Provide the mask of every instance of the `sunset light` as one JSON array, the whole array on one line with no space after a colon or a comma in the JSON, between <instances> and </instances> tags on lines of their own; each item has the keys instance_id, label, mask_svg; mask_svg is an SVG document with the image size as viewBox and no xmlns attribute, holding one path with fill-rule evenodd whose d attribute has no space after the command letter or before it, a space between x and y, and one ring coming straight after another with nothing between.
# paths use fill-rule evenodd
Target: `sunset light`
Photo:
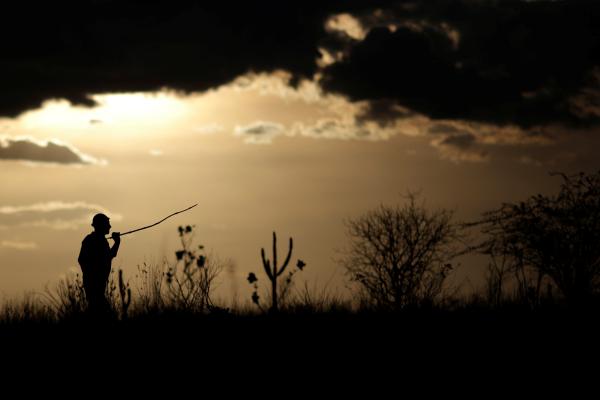
<instances>
[{"instance_id":1,"label":"sunset light","mask_svg":"<svg viewBox=\"0 0 600 400\"><path fill-rule=\"evenodd\" d=\"M108 350L100 356L116 364L97 376L134 381L129 369L155 372L163 382L178 378L184 362L153 362L138 369L126 366L137 359L133 347L146 354L193 355L184 365L212 365L221 359L223 375L252 369L259 358L273 365L260 371L267 377L289 365L341 363L357 371L387 369L396 376L407 352L414 351L425 366L405 363L413 371L429 371L450 348L449 360L470 360L462 351L498 357L500 343L517 352L511 366L555 355L555 343L579 343L579 326L595 338L600 302L600 0L348 0L305 1L93 0L3 1L0 38L0 342L46 343L41 348L78 349L78 357L47 357L42 364L20 357L28 366L48 366L56 358L73 360L69 374L103 342ZM576 341L562 340L561 327L578 336ZM360 355L387 360L359 362ZM369 400L383 398L371 387ZM260 381L248 396L263 391ZM385 396L401 397L397 388Z\"/></svg>"}]
</instances>

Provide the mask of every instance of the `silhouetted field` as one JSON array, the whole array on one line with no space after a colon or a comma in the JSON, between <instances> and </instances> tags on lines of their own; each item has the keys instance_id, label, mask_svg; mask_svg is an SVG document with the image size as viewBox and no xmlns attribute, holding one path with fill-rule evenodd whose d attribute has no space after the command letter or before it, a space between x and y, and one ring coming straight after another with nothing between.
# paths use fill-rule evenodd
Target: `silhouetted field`
<instances>
[{"instance_id":1,"label":"silhouetted field","mask_svg":"<svg viewBox=\"0 0 600 400\"><path fill-rule=\"evenodd\" d=\"M102 336L107 343L130 339L141 342L162 342L167 348L186 340L238 347L261 347L266 345L286 348L306 345L336 348L346 346L348 350L365 348L380 349L406 346L409 351L411 344L428 342L435 347L469 342L481 344L525 343L562 342L568 337L584 340L600 333L599 326L600 308L593 304L586 308L572 309L561 303L543 305L532 310L527 304L509 303L494 307L477 300L465 301L451 306L411 307L396 311L377 309L342 307L338 304L316 310L306 306L284 309L275 314L257 312L251 309L235 310L214 307L211 311L184 310L169 308L146 313L131 312L125 319L115 314L100 319L82 312L58 318L50 314L50 309L36 309L31 305L20 311L14 309L9 317L5 309L0 325L0 336L5 344L13 341L35 343L41 340L82 343Z\"/></svg>"},{"instance_id":2,"label":"silhouetted field","mask_svg":"<svg viewBox=\"0 0 600 400\"><path fill-rule=\"evenodd\" d=\"M32 313L0 322L0 349L5 365L18 366L23 373L30 374L34 365L41 365L74 379L91 379L86 370L103 366L105 376L137 376L141 390L149 390L149 385L170 385L172 381L184 376L187 382L225 382L222 390L244 391L269 376L285 389L288 381L296 381L304 389L316 390L325 386L339 395L340 391L368 390L370 394L392 390L402 392L415 385L423 390L465 390L455 385L464 380L491 381L504 387L546 372L560 375L583 367L579 359L595 360L600 356L599 341L598 308L572 310L560 304L551 304L531 309L527 304L507 303L496 308L474 299L449 306L415 307L397 311L336 307L313 310L305 306L280 310L277 314L258 312L254 309L198 311L166 309L136 314L134 305L126 318L115 317L100 321L79 313L54 320L43 313ZM197 391L190 383L172 390ZM441 379L453 380L446 389Z\"/></svg>"},{"instance_id":3,"label":"silhouetted field","mask_svg":"<svg viewBox=\"0 0 600 400\"><path fill-rule=\"evenodd\" d=\"M454 223L448 210L429 211L411 194L403 207L381 207L347 223L351 245L341 259L354 289L350 299L328 291L297 287L296 278L308 266L303 260L292 261L293 239L289 238L284 258L277 259L277 237L273 231L271 254L261 248L262 269L249 273L247 280L253 291L247 300L229 303L214 299L214 282L223 271L231 270L230 262L193 245L193 226L178 227L181 246L172 262L139 266L137 274L129 280L120 269L111 275L106 292L109 308L103 314L90 314L80 276L70 276L40 295L7 302L0 309L0 345L5 354L50 353L59 360L81 352L86 358L110 356L119 364L136 358L153 363L170 359L216 364L225 369L232 360L252 370L268 364L271 371L290 365L307 365L312 369L326 371L331 362L341 368L377 369L387 365L430 370L440 363L452 369L460 362L469 362L474 368L510 362L513 369L527 370L528 365L580 365L576 358L582 356L596 361L600 342L600 175L566 177L558 197L535 196L518 204L505 204L470 226L482 226L486 239L475 245L466 241L465 224ZM478 292L470 295L448 286L446 278L455 271L454 257L473 251L489 255L490 259L484 284Z\"/></svg>"}]
</instances>

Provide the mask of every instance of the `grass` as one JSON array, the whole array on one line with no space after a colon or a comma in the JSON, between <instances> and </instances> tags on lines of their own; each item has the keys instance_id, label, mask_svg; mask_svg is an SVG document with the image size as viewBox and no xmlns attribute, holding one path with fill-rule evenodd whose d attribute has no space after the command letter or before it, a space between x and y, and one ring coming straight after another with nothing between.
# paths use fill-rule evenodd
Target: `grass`
<instances>
[{"instance_id":1,"label":"grass","mask_svg":"<svg viewBox=\"0 0 600 400\"><path fill-rule=\"evenodd\" d=\"M250 367L255 363L267 363L270 358L288 360L324 353L343 361L353 354L358 357L381 357L399 360L410 355L438 358L442 353L461 358L460 352L486 353L490 357L505 357L501 350L524 355L531 351L528 347L556 349L564 345L597 346L599 303L591 303L587 309L569 309L559 297L544 297L535 302L523 297L521 290L510 291L506 286L503 292L492 296L483 288L479 294L462 295L457 291L443 293L433 301L403 307L397 310L376 305L358 290L352 300L330 290L306 283L298 288L292 278L279 288L283 292L276 314L248 300L240 302L214 298L217 279L223 271L231 270L231 261L203 251L202 245L195 251L191 251L191 229L180 231L182 246L176 261L153 265L142 264L130 281L118 270L111 274L106 294L112 309L111 317L100 320L92 318L86 313L85 295L79 274L68 276L38 295L30 293L4 302L0 308L0 349L24 352L54 350L68 354L77 349L106 353L124 362L131 360L134 349L144 358L150 356L163 357L169 354L176 358L191 354L203 360L221 359L224 354L243 354ZM263 304L270 304L269 291L264 288ZM314 366L320 362L308 360Z\"/></svg>"},{"instance_id":2,"label":"grass","mask_svg":"<svg viewBox=\"0 0 600 400\"><path fill-rule=\"evenodd\" d=\"M401 369L429 378L455 371L466 361L478 372L510 362L514 368L534 368L535 364L560 365L559 360L572 354L597 354L600 331L597 325L598 309L584 313L574 313L559 304L545 305L532 309L513 298L491 308L482 296L449 299L434 305L409 307L399 311L375 308L365 303L353 303L326 290L299 288L277 314L262 312L249 301L235 307L190 308L161 295L156 282L133 282L132 301L126 315L120 314L119 296L113 296L114 318L102 321L87 318L82 306L71 301L77 298L76 278L57 284L52 296L29 295L4 303L0 312L0 349L5 365L31 364L44 365L66 364L65 374L72 376L83 366L94 368L103 365L116 376L135 374L168 382L184 373L188 382L209 382L211 376L228 377L232 386L243 375L257 383L269 371L298 382L330 377L342 371L347 382L364 382L367 375L379 383L379 373L393 374Z\"/></svg>"},{"instance_id":3,"label":"grass","mask_svg":"<svg viewBox=\"0 0 600 400\"><path fill-rule=\"evenodd\" d=\"M325 288L319 289L306 283L300 288L295 288L280 305L280 309L276 316L262 310L250 301L225 303L212 300L212 288L204 289L205 298L198 297L195 304L190 302L187 293L171 288L164 278L164 270L171 267L144 264L137 269L136 280L132 283L117 278L119 271L111 274L106 294L112 309L111 324L124 325L142 321L155 321L158 325L163 320L172 322L178 319L187 323L210 321L254 320L261 321L303 319L311 318L321 320L396 320L420 318L424 320L455 318L507 318L511 315L518 319L522 316L577 314L557 298L542 300L535 307L520 298L517 292L504 296L501 301L489 302L484 294L475 294L463 297L456 295L443 297L433 304L418 304L398 310L382 308L361 299L350 300ZM18 325L70 325L87 320L85 297L80 276L76 274L65 278L41 294L30 293L18 298L6 300L0 309L0 329ZM595 303L588 308L577 313L594 316L600 309ZM223 268L223 261L210 261L214 264L204 268L213 268L215 274ZM130 289L131 303L124 308L124 286Z\"/></svg>"},{"instance_id":4,"label":"grass","mask_svg":"<svg viewBox=\"0 0 600 400\"><path fill-rule=\"evenodd\" d=\"M113 326L139 323L172 324L179 320L183 324L204 324L208 321L240 321L245 324L252 320L261 321L284 321L293 324L292 320L345 321L385 320L393 323L417 319L425 323L455 319L463 323L471 319L475 322L486 320L504 320L530 318L571 315L587 316L594 321L600 308L597 300L584 309L572 310L558 297L542 298L533 305L528 299L524 299L516 290L490 300L485 291L469 295L461 295L456 291L442 296L432 303L412 305L396 310L377 306L358 292L353 300L331 291L328 287L320 288L307 282L297 288L293 282L285 287L286 295L276 315L252 303L250 298L246 302L214 300L214 282L221 272L227 269L230 261L211 255L205 259L201 274L192 273L186 268L177 269L175 264L152 265L146 264L139 266L133 281L125 281L120 270L111 272L106 294L112 310L109 322ZM40 294L28 293L19 298L6 300L0 307L0 330L18 326L69 326L92 323L86 312L86 301L80 275L74 274L64 278ZM268 292L265 296L268 302Z\"/></svg>"}]
</instances>

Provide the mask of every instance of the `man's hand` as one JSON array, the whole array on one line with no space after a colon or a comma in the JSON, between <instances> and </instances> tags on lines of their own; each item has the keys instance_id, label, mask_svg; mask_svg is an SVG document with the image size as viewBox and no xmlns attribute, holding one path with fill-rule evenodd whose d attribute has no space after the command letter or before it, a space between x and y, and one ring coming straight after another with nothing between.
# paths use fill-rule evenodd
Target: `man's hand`
<instances>
[{"instance_id":1,"label":"man's hand","mask_svg":"<svg viewBox=\"0 0 600 400\"><path fill-rule=\"evenodd\" d=\"M116 243L120 243L120 232L112 232L112 236L111 237L114 241Z\"/></svg>"}]
</instances>

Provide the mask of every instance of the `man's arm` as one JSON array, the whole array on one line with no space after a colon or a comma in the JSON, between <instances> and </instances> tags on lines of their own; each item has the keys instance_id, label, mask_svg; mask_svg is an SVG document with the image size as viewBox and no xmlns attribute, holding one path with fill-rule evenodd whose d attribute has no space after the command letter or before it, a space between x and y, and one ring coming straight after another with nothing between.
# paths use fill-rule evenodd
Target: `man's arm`
<instances>
[{"instance_id":1,"label":"man's arm","mask_svg":"<svg viewBox=\"0 0 600 400\"><path fill-rule=\"evenodd\" d=\"M83 266L88 264L89 256L88 244L87 243L85 239L83 242L82 240L82 244L78 258L78 262L81 267L83 268Z\"/></svg>"},{"instance_id":2,"label":"man's arm","mask_svg":"<svg viewBox=\"0 0 600 400\"><path fill-rule=\"evenodd\" d=\"M119 249L120 243L120 233L118 232L113 232L111 237L114 241L114 243L111 249L111 254L112 258L115 258L117 255Z\"/></svg>"}]
</instances>

